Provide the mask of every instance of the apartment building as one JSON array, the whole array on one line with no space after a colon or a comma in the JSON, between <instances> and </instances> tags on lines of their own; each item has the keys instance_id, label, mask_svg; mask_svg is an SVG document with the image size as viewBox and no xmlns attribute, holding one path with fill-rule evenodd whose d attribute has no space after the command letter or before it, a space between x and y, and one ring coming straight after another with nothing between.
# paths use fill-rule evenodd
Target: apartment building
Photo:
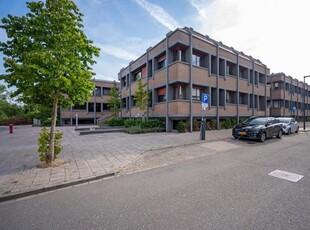
<instances>
[{"instance_id":1,"label":"apartment building","mask_svg":"<svg viewBox=\"0 0 310 230\"><path fill-rule=\"evenodd\" d=\"M110 98L109 93L115 82L111 81L92 79L95 84L95 86L93 94L90 98L88 102L83 105L76 105L68 109L61 109L60 116L61 125L75 125L77 120L79 125L86 124L97 124L101 120L109 117L113 114L108 106L108 101Z\"/></svg>"},{"instance_id":2,"label":"apartment building","mask_svg":"<svg viewBox=\"0 0 310 230\"><path fill-rule=\"evenodd\" d=\"M255 115L268 116L270 112L266 102L270 95L270 89L266 79L270 74L270 70L259 60L245 54L207 36L199 33L190 28L186 27L169 32L164 39L154 46L147 49L145 53L136 60L131 62L127 67L120 70L119 76L121 91L121 117L126 118L140 117L142 113L135 105L134 93L137 89L137 80L141 78L143 82L147 84L147 89L151 91L149 106L147 113L148 118L158 118L166 121L166 131L171 131L179 121L186 121L190 126L190 131L193 131L193 124L196 119L200 121L203 115L207 120L216 118L218 130L220 119L247 117ZM203 93L207 93L209 97L209 105L206 110L202 110L201 99Z\"/></svg>"},{"instance_id":3,"label":"apartment building","mask_svg":"<svg viewBox=\"0 0 310 230\"><path fill-rule=\"evenodd\" d=\"M296 119L301 119L303 116L303 111L304 107L303 100L305 100L305 116L308 117L310 108L310 89L309 85L305 84L302 82L295 79L290 76L287 76L283 73L272 73L267 82L270 86L271 92L270 96L270 100L267 101L270 106L270 114L273 116L292 116L298 118Z\"/></svg>"}]
</instances>

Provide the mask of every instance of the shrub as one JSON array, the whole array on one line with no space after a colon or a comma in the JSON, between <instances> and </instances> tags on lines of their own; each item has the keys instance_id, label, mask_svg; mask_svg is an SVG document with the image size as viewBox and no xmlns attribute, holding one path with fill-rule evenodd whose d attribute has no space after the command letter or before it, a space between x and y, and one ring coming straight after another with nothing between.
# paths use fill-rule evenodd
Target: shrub
<instances>
[{"instance_id":1,"label":"shrub","mask_svg":"<svg viewBox=\"0 0 310 230\"><path fill-rule=\"evenodd\" d=\"M123 119L112 118L111 120L110 118L107 122L108 125L111 126L124 126L125 120Z\"/></svg>"},{"instance_id":2,"label":"shrub","mask_svg":"<svg viewBox=\"0 0 310 230\"><path fill-rule=\"evenodd\" d=\"M183 122L184 121L179 121L176 127L178 132L183 133L185 132L187 127L187 123Z\"/></svg>"},{"instance_id":3,"label":"shrub","mask_svg":"<svg viewBox=\"0 0 310 230\"><path fill-rule=\"evenodd\" d=\"M10 124L17 125L26 125L31 124L31 120L27 118L23 117L12 117L10 118L1 119L0 121L0 125L4 125L6 126Z\"/></svg>"},{"instance_id":4,"label":"shrub","mask_svg":"<svg viewBox=\"0 0 310 230\"><path fill-rule=\"evenodd\" d=\"M135 126L140 126L142 121L141 119L127 119L126 121L125 119L124 126L127 128Z\"/></svg>"},{"instance_id":5,"label":"shrub","mask_svg":"<svg viewBox=\"0 0 310 230\"><path fill-rule=\"evenodd\" d=\"M139 127L140 126L134 126L130 127L123 131L127 132L125 133L134 134L150 133L153 132L164 132L165 130L166 129L162 127L148 128L147 129Z\"/></svg>"},{"instance_id":6,"label":"shrub","mask_svg":"<svg viewBox=\"0 0 310 230\"><path fill-rule=\"evenodd\" d=\"M47 163L49 162L48 155L49 143L50 139L50 135L48 130L46 127L42 127L40 135L38 139L38 149L40 160ZM61 144L61 140L63 133L59 131L56 131L55 134L55 150L54 148L55 154L55 160L57 157L57 155L59 155L62 149Z\"/></svg>"},{"instance_id":7,"label":"shrub","mask_svg":"<svg viewBox=\"0 0 310 230\"><path fill-rule=\"evenodd\" d=\"M163 122L161 120L155 119L151 119L143 121L142 121L140 126L142 126L140 127L144 129L159 128L163 128L165 127Z\"/></svg>"}]
</instances>

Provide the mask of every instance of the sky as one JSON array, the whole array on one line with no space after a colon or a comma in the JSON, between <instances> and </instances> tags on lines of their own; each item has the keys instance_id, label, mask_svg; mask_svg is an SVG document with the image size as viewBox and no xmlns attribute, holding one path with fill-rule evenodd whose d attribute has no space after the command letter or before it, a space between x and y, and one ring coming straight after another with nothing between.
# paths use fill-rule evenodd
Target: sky
<instances>
[{"instance_id":1,"label":"sky","mask_svg":"<svg viewBox=\"0 0 310 230\"><path fill-rule=\"evenodd\" d=\"M173 0L74 0L80 10L84 15L84 31L88 38L94 41L95 45L101 49L100 57L96 58L97 64L93 66L96 79L107 80L118 80L118 74L121 68L128 66L129 62L145 53L147 48L155 45L164 38L168 32L177 28L190 27L197 31L253 57L260 60L269 67L271 73L283 72L287 75L302 81L304 75L310 75L310 0L304 0ZM26 7L26 0L0 0L0 19L10 14L17 16L25 15L28 11ZM6 73L3 67L3 56L0 52L0 74ZM6 41L6 35L4 30L0 30L0 41ZM310 77L305 80L310 85Z\"/></svg>"}]
</instances>

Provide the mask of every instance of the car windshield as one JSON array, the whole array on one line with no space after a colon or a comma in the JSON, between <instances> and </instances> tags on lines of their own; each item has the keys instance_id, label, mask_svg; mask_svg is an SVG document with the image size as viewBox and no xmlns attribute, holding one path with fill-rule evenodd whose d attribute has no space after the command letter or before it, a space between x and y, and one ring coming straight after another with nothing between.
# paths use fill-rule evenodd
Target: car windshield
<instances>
[{"instance_id":1,"label":"car windshield","mask_svg":"<svg viewBox=\"0 0 310 230\"><path fill-rule=\"evenodd\" d=\"M283 123L290 123L291 119L289 118L279 118L280 122Z\"/></svg>"},{"instance_id":2,"label":"car windshield","mask_svg":"<svg viewBox=\"0 0 310 230\"><path fill-rule=\"evenodd\" d=\"M256 125L265 125L267 122L267 118L251 118L253 119L249 119L242 123L245 123L243 124Z\"/></svg>"}]
</instances>

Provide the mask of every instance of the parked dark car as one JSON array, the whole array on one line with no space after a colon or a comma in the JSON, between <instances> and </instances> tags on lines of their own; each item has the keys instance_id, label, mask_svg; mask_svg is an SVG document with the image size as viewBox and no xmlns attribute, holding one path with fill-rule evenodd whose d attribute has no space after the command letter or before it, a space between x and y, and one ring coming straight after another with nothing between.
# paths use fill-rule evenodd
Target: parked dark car
<instances>
[{"instance_id":1,"label":"parked dark car","mask_svg":"<svg viewBox=\"0 0 310 230\"><path fill-rule=\"evenodd\" d=\"M236 139L238 138L253 139L261 141L259 142L264 142L267 138L275 136L278 138L282 138L283 131L282 130L282 125L279 120L279 119L272 117L252 117L240 124L235 125L235 126L232 130L232 134Z\"/></svg>"}]
</instances>

